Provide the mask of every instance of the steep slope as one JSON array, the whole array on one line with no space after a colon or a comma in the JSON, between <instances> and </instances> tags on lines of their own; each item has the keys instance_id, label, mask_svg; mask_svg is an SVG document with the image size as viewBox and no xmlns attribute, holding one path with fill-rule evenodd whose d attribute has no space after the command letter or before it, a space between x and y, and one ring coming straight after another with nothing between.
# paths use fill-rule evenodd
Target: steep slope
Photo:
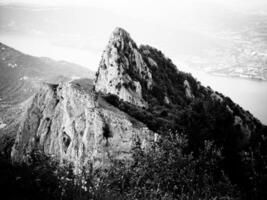
<instances>
[{"instance_id":1,"label":"steep slope","mask_svg":"<svg viewBox=\"0 0 267 200\"><path fill-rule=\"evenodd\" d=\"M181 72L161 51L149 46L142 46L138 47L125 30L118 28L111 35L108 45L103 53L98 72L96 74L95 85L85 89L79 82L60 85L47 86L34 97L17 134L16 142L12 150L12 160L17 161L26 161L31 152L40 148L46 153L56 155L59 159L73 162L76 166L80 167L89 162L95 165L109 165L112 159L131 158L131 147L138 139L145 148L154 135L160 134L163 138L168 132L185 134L188 139L188 152L193 152L197 157L201 152L206 140L212 141L217 146L222 149L222 153L224 157L221 167L228 173L232 181L247 189L263 187L267 180L258 178L258 174L266 175L267 150L267 128L263 125L248 112L244 110L230 99L208 87L204 87L188 73ZM256 165L249 164L250 160Z\"/></svg>"},{"instance_id":2,"label":"steep slope","mask_svg":"<svg viewBox=\"0 0 267 200\"><path fill-rule=\"evenodd\" d=\"M108 45L104 51L96 77L96 82L95 87L96 91L100 91L106 94L112 94L116 95L121 99L135 105L143 107L147 107L147 102L143 100L142 93L142 88L139 79L143 80L147 83L146 87L149 88L151 87L152 77L151 73L149 69L144 62L135 42L131 39L128 33L120 28L116 28L112 34L109 41Z\"/></svg>"}]
</instances>

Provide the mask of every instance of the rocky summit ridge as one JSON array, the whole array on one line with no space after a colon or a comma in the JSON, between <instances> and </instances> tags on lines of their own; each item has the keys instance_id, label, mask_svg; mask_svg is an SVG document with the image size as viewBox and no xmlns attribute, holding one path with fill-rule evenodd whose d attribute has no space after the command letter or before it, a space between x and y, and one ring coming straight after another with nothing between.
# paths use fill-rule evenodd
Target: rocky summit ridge
<instances>
[{"instance_id":1,"label":"rocky summit ridge","mask_svg":"<svg viewBox=\"0 0 267 200\"><path fill-rule=\"evenodd\" d=\"M147 45L137 46L126 31L120 28L116 28L111 35L108 43L103 53L95 79L93 84L77 80L56 84L44 84L41 90L33 96L29 104L23 120L19 127L11 153L12 160L16 162L27 162L30 158L31 153L36 149L42 150L45 154L52 155L63 162L68 161L72 163L78 168L91 164L95 167L109 166L113 160L131 160L133 147L139 143L142 149L147 149L152 143L167 132L179 132L187 135L190 149L196 152L206 140L211 140L224 149L225 162L224 166L229 172L234 171L233 176L243 176L238 169L238 164L232 166L231 162L241 162L241 152L256 141L261 143L266 134L266 128L248 112L244 110L230 99L208 87L204 87L194 78L190 74L179 71L169 58L160 51Z\"/></svg>"},{"instance_id":2,"label":"rocky summit ridge","mask_svg":"<svg viewBox=\"0 0 267 200\"><path fill-rule=\"evenodd\" d=\"M149 89L151 88L152 80L152 75L150 70L144 61L135 42L131 38L128 32L120 28L116 28L113 32L108 43L108 44L103 53L99 68L96 76L95 85L95 91L107 94L112 94L116 95L121 99L135 105L143 107L148 107L147 102L143 99L141 83L135 78L137 77L140 79L145 80L147 83L146 87Z\"/></svg>"}]
</instances>

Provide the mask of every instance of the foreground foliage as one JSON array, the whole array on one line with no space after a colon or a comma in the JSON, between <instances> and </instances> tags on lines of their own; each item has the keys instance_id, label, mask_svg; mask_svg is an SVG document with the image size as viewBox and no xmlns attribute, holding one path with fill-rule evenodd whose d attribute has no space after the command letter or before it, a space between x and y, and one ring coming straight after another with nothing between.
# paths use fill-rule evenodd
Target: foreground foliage
<instances>
[{"instance_id":1,"label":"foreground foliage","mask_svg":"<svg viewBox=\"0 0 267 200\"><path fill-rule=\"evenodd\" d=\"M222 159L221 152L210 142L206 141L205 146L197 157L190 153L184 153L187 146L187 141L183 136L176 134L169 134L154 145L150 151L146 153L137 148L134 155L134 163L129 166L121 165L121 167L113 168L109 175L112 178L109 178L111 188L120 191L123 197L129 199L237 199L239 195L236 187L231 184L231 183L219 166Z\"/></svg>"},{"instance_id":2,"label":"foreground foliage","mask_svg":"<svg viewBox=\"0 0 267 200\"><path fill-rule=\"evenodd\" d=\"M186 199L238 199L239 193L237 189L229 180L220 167L220 163L222 159L221 151L211 142L206 141L205 146L200 152L199 156L194 156L191 152L187 152L186 148L188 145L185 137L178 134L167 134L164 138L160 138L148 151L144 151L139 147L138 140L135 149L133 149L133 159L130 163L125 161L114 162L112 167L108 169L93 170L89 166L81 170L80 175L74 175L72 166L68 165L60 166L59 163L37 152L32 155L31 166L13 166L1 159L1 184L2 194L6 194L9 199L104 199Z\"/></svg>"}]
</instances>

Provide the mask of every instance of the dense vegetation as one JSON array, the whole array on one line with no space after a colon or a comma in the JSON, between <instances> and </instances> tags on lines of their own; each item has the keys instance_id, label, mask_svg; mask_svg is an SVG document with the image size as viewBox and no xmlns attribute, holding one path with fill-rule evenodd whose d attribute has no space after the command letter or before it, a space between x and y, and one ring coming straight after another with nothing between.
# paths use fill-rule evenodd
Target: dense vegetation
<instances>
[{"instance_id":1,"label":"dense vegetation","mask_svg":"<svg viewBox=\"0 0 267 200\"><path fill-rule=\"evenodd\" d=\"M179 134L168 134L154 145L147 153L137 148L134 153L134 162L129 166L122 165L113 169L110 174L111 176L111 186L122 192L123 199L207 199L238 199L240 195L236 187L232 185L227 177L219 167L222 158L220 150L214 146L211 142L206 141L205 145L200 154L196 157L190 152L185 151L188 145L185 137Z\"/></svg>"},{"instance_id":2,"label":"dense vegetation","mask_svg":"<svg viewBox=\"0 0 267 200\"><path fill-rule=\"evenodd\" d=\"M133 150L133 159L130 163L125 161L115 162L111 168L104 170L91 170L90 166L83 169L80 175L74 175L71 165L60 166L57 162L50 158L41 154L37 151L31 155L31 165L27 166L15 166L10 164L4 160L1 160L0 171L1 176L0 183L1 195L5 195L9 199L94 199L98 200L127 199L164 199L168 200L177 199L239 199L240 194L236 186L232 185L225 173L219 168L222 158L221 151L213 143L206 141L203 149L197 157L186 150L188 145L187 140L184 135L167 133L165 137L158 140L150 149L145 151L140 148L140 144L136 141L136 146Z\"/></svg>"},{"instance_id":3,"label":"dense vegetation","mask_svg":"<svg viewBox=\"0 0 267 200\"><path fill-rule=\"evenodd\" d=\"M266 142L259 145L250 146L249 149L244 149L239 156L242 160L239 170L247 173L249 180L245 177L240 177L247 186L247 191L239 185L234 185L230 178L223 169L224 162L223 149L216 146L214 142L205 140L203 147L198 148L198 155L189 150L189 141L186 136L178 133L165 132L150 148L145 150L141 149L138 140L133 151L133 159L131 162L127 161L114 161L113 165L108 169L92 170L90 164L82 169L79 175L74 175L72 166L69 164L61 165L55 160L44 155L38 151L32 152L30 165L13 165L5 159L0 158L0 184L1 194L9 199L94 199L98 200L115 199L166 199L170 200L175 199L266 199L266 153L267 147ZM232 163L232 168L236 168L236 163Z\"/></svg>"},{"instance_id":4,"label":"dense vegetation","mask_svg":"<svg viewBox=\"0 0 267 200\"><path fill-rule=\"evenodd\" d=\"M164 97L167 96L172 104L177 105L184 106L191 102L187 98L184 93L185 88L184 87L184 81L187 80L192 88L193 96L200 97L204 89L190 74L183 72L179 71L169 58L166 58L162 52L147 45L145 46L141 46L140 50L147 65L150 69L153 76L153 86L152 91L146 89L145 84L142 85L144 89L143 91L143 95L146 101L148 101L151 105L155 104L164 104ZM151 65L148 59L152 59L157 62L157 66ZM142 83L142 80L139 81Z\"/></svg>"}]
</instances>

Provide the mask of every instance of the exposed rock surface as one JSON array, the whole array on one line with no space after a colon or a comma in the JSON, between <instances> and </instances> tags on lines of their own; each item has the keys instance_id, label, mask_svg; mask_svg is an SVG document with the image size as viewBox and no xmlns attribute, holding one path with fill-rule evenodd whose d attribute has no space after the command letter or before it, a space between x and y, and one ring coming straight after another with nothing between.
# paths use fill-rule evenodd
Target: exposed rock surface
<instances>
[{"instance_id":1,"label":"exposed rock surface","mask_svg":"<svg viewBox=\"0 0 267 200\"><path fill-rule=\"evenodd\" d=\"M147 107L147 102L143 99L142 94L142 88L140 83L137 79L144 79L147 83L147 88L151 88L152 80L152 75L149 69L143 59L135 42L131 38L129 34L124 30L120 28L116 28L112 34L110 38L109 42L106 48L103 53L102 58L99 69L97 73L96 79L95 86L96 91L100 91L105 94L112 94L117 95L121 99L128 102L141 107Z\"/></svg>"},{"instance_id":2,"label":"exposed rock surface","mask_svg":"<svg viewBox=\"0 0 267 200\"><path fill-rule=\"evenodd\" d=\"M184 82L185 93L187 98L189 99L193 99L194 97L194 96L191 89L190 83L186 80Z\"/></svg>"},{"instance_id":3,"label":"exposed rock surface","mask_svg":"<svg viewBox=\"0 0 267 200\"><path fill-rule=\"evenodd\" d=\"M19 128L14 146L11 153L12 160L16 162L27 162L29 158L29 154L36 148L44 151L45 154L56 156L58 159L73 162L76 168L92 163L94 167L105 167L114 159L130 159L131 155L131 149L137 140L141 143L141 147L145 148L150 137L153 137L152 132L141 123L131 118L126 114L107 104L101 97L97 97L93 90L87 91L73 83L67 83L60 85L44 85L41 90L33 98L30 104L24 121Z\"/></svg>"},{"instance_id":4,"label":"exposed rock surface","mask_svg":"<svg viewBox=\"0 0 267 200\"><path fill-rule=\"evenodd\" d=\"M133 145L138 141L142 148L147 148L152 140L157 141L160 137L155 133L164 134L169 131L179 131L188 135L193 148L201 146L202 141L212 140L226 148L230 157L235 153L249 144L252 139L259 138L264 128L259 121L228 98L208 87L204 87L189 74L179 71L169 58L165 57L161 51L147 45L138 47L125 30L118 28L111 35L108 45L103 53L99 68L93 85L78 81L74 81L58 85L44 85L40 91L34 96L29 106L23 121L20 125L12 152L12 159L19 162L29 160L28 155L36 148L43 150L47 154L55 155L58 159L73 162L77 168L90 163L95 167L108 166L112 160L123 159L130 159ZM237 146L238 150L233 150L232 146Z\"/></svg>"}]
</instances>

